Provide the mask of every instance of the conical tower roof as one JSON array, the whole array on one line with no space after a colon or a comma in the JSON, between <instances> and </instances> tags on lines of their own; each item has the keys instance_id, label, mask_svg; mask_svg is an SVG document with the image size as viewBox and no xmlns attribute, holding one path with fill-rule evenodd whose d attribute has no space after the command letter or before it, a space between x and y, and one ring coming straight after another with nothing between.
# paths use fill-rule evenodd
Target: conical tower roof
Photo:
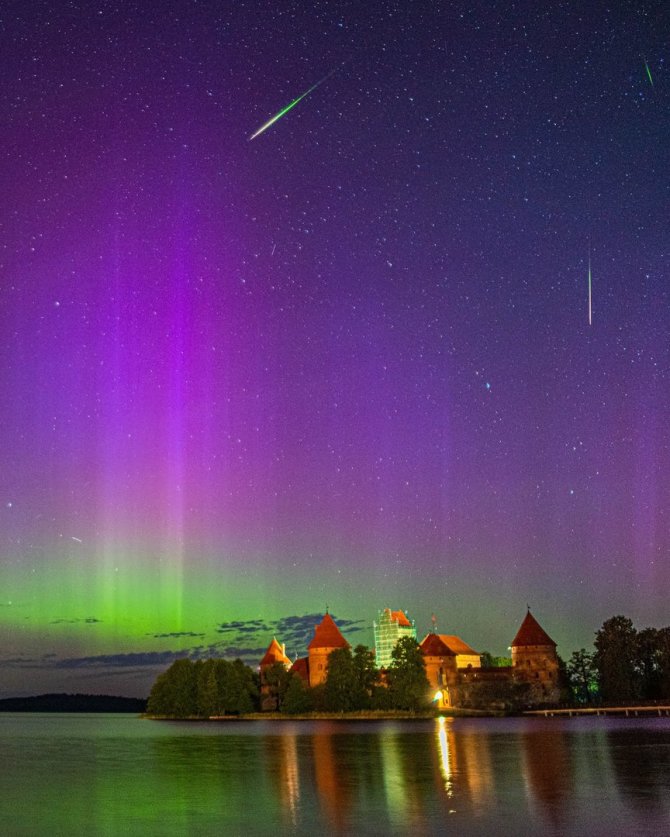
<instances>
[{"instance_id":1,"label":"conical tower roof","mask_svg":"<svg viewBox=\"0 0 670 837\"><path fill-rule=\"evenodd\" d=\"M537 646L551 646L556 647L556 643L552 640L532 615L529 609L510 647Z\"/></svg>"},{"instance_id":2,"label":"conical tower roof","mask_svg":"<svg viewBox=\"0 0 670 837\"><path fill-rule=\"evenodd\" d=\"M274 637L272 641L260 663L260 667L270 666L277 662L279 662L287 666L291 665L290 659L286 656L282 647Z\"/></svg>"},{"instance_id":3,"label":"conical tower roof","mask_svg":"<svg viewBox=\"0 0 670 837\"><path fill-rule=\"evenodd\" d=\"M315 629L315 634L308 646L309 650L320 648L349 648L350 644L345 639L334 621L330 615L326 613L321 622Z\"/></svg>"}]
</instances>

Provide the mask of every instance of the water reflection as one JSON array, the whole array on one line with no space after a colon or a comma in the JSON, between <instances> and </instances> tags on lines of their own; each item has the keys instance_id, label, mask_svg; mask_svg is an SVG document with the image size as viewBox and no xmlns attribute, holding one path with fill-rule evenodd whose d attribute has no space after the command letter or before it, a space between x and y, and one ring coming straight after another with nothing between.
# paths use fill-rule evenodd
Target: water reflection
<instances>
[{"instance_id":1,"label":"water reflection","mask_svg":"<svg viewBox=\"0 0 670 837\"><path fill-rule=\"evenodd\" d=\"M381 773L387 808L391 819L401 821L407 819L409 815L408 808L408 799L404 791L404 777L403 768L404 754L398 736L397 730L390 726L383 730L380 737L381 761Z\"/></svg>"},{"instance_id":2,"label":"water reflection","mask_svg":"<svg viewBox=\"0 0 670 837\"><path fill-rule=\"evenodd\" d=\"M547 724L522 733L523 759L523 776L532 800L553 824L559 825L564 821L569 798L575 791L572 759L567 730Z\"/></svg>"},{"instance_id":3,"label":"water reflection","mask_svg":"<svg viewBox=\"0 0 670 837\"><path fill-rule=\"evenodd\" d=\"M670 778L670 742L665 741L651 760L643 747L636 758L629 757L640 743L639 732L614 731L609 735L551 721L492 721L439 718L434 722L414 724L410 733L406 724L355 725L330 722L317 724L308 735L299 723L285 728L282 735L264 736L265 762L281 812L281 822L289 831L307 827L307 823L320 821L330 834L350 833L363 814L381 831L395 833L402 829L415 834L430 833L436 823L451 817L465 824L475 817L481 826L495 820L502 805L514 807L516 817L526 811L515 827L522 834L529 828L547 828L554 833L569 833L575 817L574 804L581 793L604 787L619 788L639 807L654 799L662 814ZM580 814L593 830L602 815L602 796L588 809ZM635 788L641 784L647 789L642 796Z\"/></svg>"},{"instance_id":4,"label":"water reflection","mask_svg":"<svg viewBox=\"0 0 670 837\"><path fill-rule=\"evenodd\" d=\"M5 766L0 813L11 834L125 835L240 834L302 835L321 834L432 834L450 832L462 834L545 834L667 833L670 820L670 721L629 722L606 719L539 720L529 719L450 719L421 722L309 722L201 724L153 724L132 719L94 719L89 725L69 718L29 720L0 718L0 742Z\"/></svg>"},{"instance_id":5,"label":"water reflection","mask_svg":"<svg viewBox=\"0 0 670 837\"><path fill-rule=\"evenodd\" d=\"M300 801L300 794L301 786L298 753L298 734L289 732L289 734L278 736L267 736L263 739L265 754L265 762L269 778L274 788L274 794L279 801L283 824L288 827L295 828L297 824Z\"/></svg>"},{"instance_id":6,"label":"water reflection","mask_svg":"<svg viewBox=\"0 0 670 837\"><path fill-rule=\"evenodd\" d=\"M609 731L607 735L607 742L614 776L624 802L634 810L642 814L663 815L670 830L670 802L669 798L670 780L670 732L658 734L653 728L632 730L619 728Z\"/></svg>"},{"instance_id":7,"label":"water reflection","mask_svg":"<svg viewBox=\"0 0 670 837\"><path fill-rule=\"evenodd\" d=\"M326 731L323 735L312 736L315 786L321 802L322 809L328 818L333 829L339 833L343 830L351 807L351 789L348 785L347 779L351 777L351 768L344 764L336 745L337 739L330 733Z\"/></svg>"}]
</instances>

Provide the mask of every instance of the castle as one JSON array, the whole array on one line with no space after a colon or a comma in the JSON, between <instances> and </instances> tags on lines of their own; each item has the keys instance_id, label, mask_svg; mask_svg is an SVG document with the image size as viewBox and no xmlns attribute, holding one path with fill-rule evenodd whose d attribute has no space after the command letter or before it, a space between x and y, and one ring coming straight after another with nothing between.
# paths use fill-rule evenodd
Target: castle
<instances>
[{"instance_id":1,"label":"castle","mask_svg":"<svg viewBox=\"0 0 670 837\"><path fill-rule=\"evenodd\" d=\"M455 635L428 633L419 644L422 651L432 699L439 709L446 709L495 703L495 699L516 689L525 705L550 705L559 702L559 668L556 644L538 623L529 609L511 644L512 666L485 669L481 665L481 655ZM259 666L264 709L276 709L265 680L266 671L277 662L296 674L310 687L318 686L326 680L328 654L337 649L351 647L327 612L315 629L314 636L308 646L308 656L296 659L292 664L278 640L273 639ZM381 655L377 649L379 669L390 663L389 638L392 631L397 634L394 643L403 635L416 636L413 624L403 612L385 609L375 625L375 639L384 643ZM386 665L379 665L380 658Z\"/></svg>"},{"instance_id":2,"label":"castle","mask_svg":"<svg viewBox=\"0 0 670 837\"><path fill-rule=\"evenodd\" d=\"M274 637L259 666L259 670L261 681L262 709L271 710L276 708L276 701L270 696L265 677L267 670L277 663L281 663L287 670L296 674L310 687L318 686L326 680L328 654L339 648L350 648L350 644L344 638L328 611L315 629L314 636L308 646L308 656L297 659L292 663L285 653L285 649Z\"/></svg>"},{"instance_id":3,"label":"castle","mask_svg":"<svg viewBox=\"0 0 670 837\"><path fill-rule=\"evenodd\" d=\"M515 686L522 696L525 704L538 706L556 704L560 698L558 657L555 644L528 609L524 619L511 644L512 665L504 667L482 668L480 655L458 637L438 634L428 634L420 644L423 652L428 680L434 690L434 699L438 707L443 709L494 701L496 696Z\"/></svg>"}]
</instances>

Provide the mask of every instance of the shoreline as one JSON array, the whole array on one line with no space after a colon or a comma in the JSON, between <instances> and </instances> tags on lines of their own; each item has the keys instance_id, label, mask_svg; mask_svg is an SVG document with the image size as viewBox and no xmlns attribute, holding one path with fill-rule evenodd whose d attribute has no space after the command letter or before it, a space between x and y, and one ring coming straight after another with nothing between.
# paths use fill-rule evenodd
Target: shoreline
<instances>
[{"instance_id":1,"label":"shoreline","mask_svg":"<svg viewBox=\"0 0 670 837\"><path fill-rule=\"evenodd\" d=\"M321 712L299 713L294 715L277 712L258 712L241 715L193 716L152 715L144 712L138 716L141 720L164 721L218 722L289 721L355 721L368 722L432 720L442 718L503 718L518 717L544 719L559 719L592 717L633 718L670 718L670 706L637 706L625 707L605 707L549 708L508 712L501 710L454 709L440 712L383 711L335 712Z\"/></svg>"},{"instance_id":2,"label":"shoreline","mask_svg":"<svg viewBox=\"0 0 670 837\"><path fill-rule=\"evenodd\" d=\"M139 716L144 720L169 721L217 722L272 721L317 721L321 720L336 721L356 721L423 720L433 720L437 718L468 717L510 717L509 713L498 711L456 709L448 712L374 711L350 712L316 712L292 714L286 714L278 712L266 712L250 713L242 715L202 716L182 716L152 715L145 712Z\"/></svg>"}]
</instances>

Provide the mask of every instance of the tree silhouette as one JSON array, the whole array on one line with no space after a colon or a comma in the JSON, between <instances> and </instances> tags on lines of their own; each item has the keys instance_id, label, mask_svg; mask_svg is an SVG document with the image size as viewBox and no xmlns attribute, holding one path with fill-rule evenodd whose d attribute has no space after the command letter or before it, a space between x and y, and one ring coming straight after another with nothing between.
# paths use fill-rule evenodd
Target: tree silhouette
<instances>
[{"instance_id":1,"label":"tree silhouette","mask_svg":"<svg viewBox=\"0 0 670 837\"><path fill-rule=\"evenodd\" d=\"M426 673L423 655L420 647L414 638L405 636L399 639L392 653L392 661L387 675L390 701L392 708L416 711L425 708L428 704L430 698L429 693L430 688Z\"/></svg>"},{"instance_id":2,"label":"tree silhouette","mask_svg":"<svg viewBox=\"0 0 670 837\"><path fill-rule=\"evenodd\" d=\"M630 619L623 616L616 616L605 621L596 635L594 663L597 670L600 694L605 702L623 702L633 700L639 697L639 677L636 665L638 652L637 633Z\"/></svg>"}]
</instances>

